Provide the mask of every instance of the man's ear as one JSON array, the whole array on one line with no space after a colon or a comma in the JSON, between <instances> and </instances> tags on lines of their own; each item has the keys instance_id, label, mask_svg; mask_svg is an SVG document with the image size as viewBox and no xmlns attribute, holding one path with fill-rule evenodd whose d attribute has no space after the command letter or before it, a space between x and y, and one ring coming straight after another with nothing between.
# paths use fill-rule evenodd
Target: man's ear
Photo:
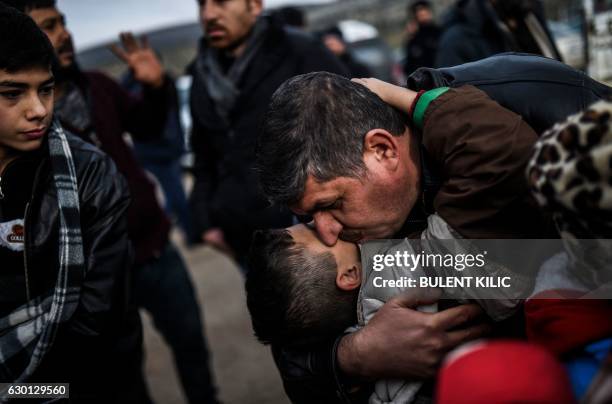
<instances>
[{"instance_id":1,"label":"man's ear","mask_svg":"<svg viewBox=\"0 0 612 404\"><path fill-rule=\"evenodd\" d=\"M365 136L364 141L364 160L367 166L368 160L384 165L387 169L396 170L399 165L399 149L400 145L397 137L394 136L389 132L383 129L378 128L370 130Z\"/></svg>"},{"instance_id":2,"label":"man's ear","mask_svg":"<svg viewBox=\"0 0 612 404\"><path fill-rule=\"evenodd\" d=\"M260 15L263 9L263 0L247 0L249 7L250 11L254 14L252 15L258 16Z\"/></svg>"},{"instance_id":3,"label":"man's ear","mask_svg":"<svg viewBox=\"0 0 612 404\"><path fill-rule=\"evenodd\" d=\"M336 280L336 284L339 289L346 291L350 291L358 288L361 284L361 268L356 265L349 268L338 268Z\"/></svg>"}]
</instances>

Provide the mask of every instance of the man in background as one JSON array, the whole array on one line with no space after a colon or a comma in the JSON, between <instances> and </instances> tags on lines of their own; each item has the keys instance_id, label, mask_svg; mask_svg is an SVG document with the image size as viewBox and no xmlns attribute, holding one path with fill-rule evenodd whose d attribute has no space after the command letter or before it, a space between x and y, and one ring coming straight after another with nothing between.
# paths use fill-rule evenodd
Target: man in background
<instances>
[{"instance_id":1,"label":"man in background","mask_svg":"<svg viewBox=\"0 0 612 404\"><path fill-rule=\"evenodd\" d=\"M333 26L320 34L323 43L332 53L336 55L339 59L349 71L351 77L360 78L369 77L373 76L369 68L356 59L350 50L342 32L338 26Z\"/></svg>"},{"instance_id":2,"label":"man in background","mask_svg":"<svg viewBox=\"0 0 612 404\"><path fill-rule=\"evenodd\" d=\"M426 0L418 0L412 2L409 6L408 11L412 19L409 23L409 37L405 46L405 54L404 73L407 77L420 67L434 67L438 44L441 31L435 22L431 3Z\"/></svg>"},{"instance_id":3,"label":"man in background","mask_svg":"<svg viewBox=\"0 0 612 404\"><path fill-rule=\"evenodd\" d=\"M313 37L293 29L286 29L280 21L262 14L263 0L199 0L200 16L204 31L198 54L190 69L194 77L191 95L191 108L193 120L192 145L195 156L194 174L195 180L191 201L196 233L201 235L202 241L235 257L242 264L255 229L287 226L293 221L289 211L270 206L259 193L253 167L255 142L258 126L273 93L284 80L299 74L314 71L329 71L342 74L348 74L338 60Z\"/></svg>"}]
</instances>

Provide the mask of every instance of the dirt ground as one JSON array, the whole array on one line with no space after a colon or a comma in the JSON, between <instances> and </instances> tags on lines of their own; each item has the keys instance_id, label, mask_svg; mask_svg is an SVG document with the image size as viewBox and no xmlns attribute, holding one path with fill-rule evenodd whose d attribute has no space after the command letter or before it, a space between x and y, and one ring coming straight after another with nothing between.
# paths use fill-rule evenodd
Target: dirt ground
<instances>
[{"instance_id":1,"label":"dirt ground","mask_svg":"<svg viewBox=\"0 0 612 404\"><path fill-rule=\"evenodd\" d=\"M183 246L176 234L173 238L182 251L197 291L199 302L203 311L205 330L212 356L212 363L222 403L285 404L289 402L284 393L279 375L274 365L269 348L259 344L253 336L245 300L242 275L232 261L208 247L199 247L187 250ZM149 317L144 312L143 317L145 339L146 361L145 368L149 387L153 400L159 404L177 404L186 402L179 384L170 350L161 337L154 329Z\"/></svg>"}]
</instances>

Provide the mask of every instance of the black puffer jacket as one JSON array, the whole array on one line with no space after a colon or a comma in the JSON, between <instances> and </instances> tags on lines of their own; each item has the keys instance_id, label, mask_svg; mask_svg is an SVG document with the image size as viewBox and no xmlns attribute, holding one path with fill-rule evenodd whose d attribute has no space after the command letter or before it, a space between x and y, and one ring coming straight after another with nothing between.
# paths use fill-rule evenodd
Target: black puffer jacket
<instances>
[{"instance_id":1,"label":"black puffer jacket","mask_svg":"<svg viewBox=\"0 0 612 404\"><path fill-rule=\"evenodd\" d=\"M538 56L519 54L506 54L492 57L481 61L445 69L420 69L408 78L408 87L414 90L426 90L442 86L457 87L468 84L475 85L504 107L521 115L538 134L570 115L584 109L592 102L610 97L612 93L610 88L591 79L583 73L556 61ZM338 340L297 350L278 346L273 347L274 359L280 371L286 392L293 403L366 403L368 395L364 393L364 389L351 394L343 387L345 376L340 373L336 361L336 346L340 336ZM436 183L430 178L423 178L424 185ZM430 189L424 189L424 193L431 192L435 194L435 185Z\"/></svg>"},{"instance_id":2,"label":"black puffer jacket","mask_svg":"<svg viewBox=\"0 0 612 404\"><path fill-rule=\"evenodd\" d=\"M76 169L80 205L82 234L87 271L82 285L79 305L71 320L60 328L53 347L33 377L32 382L69 382L71 401L115 402L118 398L117 389L122 376L121 369L137 359L129 354L139 355L140 323L133 310L127 306L129 272L132 256L127 234L127 210L130 200L126 182L110 158L93 146L68 133L67 137ZM34 274L41 270L53 270L59 266L59 223L57 197L47 147L45 143L25 221L25 244L26 264L30 272Z\"/></svg>"},{"instance_id":3,"label":"black puffer jacket","mask_svg":"<svg viewBox=\"0 0 612 404\"><path fill-rule=\"evenodd\" d=\"M504 53L475 62L448 68L431 69L427 68L420 68L408 78L407 87L417 91L447 86L458 87L469 84L477 87L502 106L522 116L539 135L567 116L583 110L596 101L612 98L612 89L608 86L598 82L582 72L555 60L536 55L519 53Z\"/></svg>"}]
</instances>

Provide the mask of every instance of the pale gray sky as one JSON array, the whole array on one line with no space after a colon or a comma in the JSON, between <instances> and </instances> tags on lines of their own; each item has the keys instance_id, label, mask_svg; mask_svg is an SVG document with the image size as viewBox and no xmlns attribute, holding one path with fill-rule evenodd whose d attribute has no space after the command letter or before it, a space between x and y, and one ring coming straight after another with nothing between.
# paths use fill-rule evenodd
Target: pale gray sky
<instances>
[{"instance_id":1,"label":"pale gray sky","mask_svg":"<svg viewBox=\"0 0 612 404\"><path fill-rule=\"evenodd\" d=\"M117 34L122 31L131 30L137 33L155 28L166 27L179 24L197 21L197 0L58 0L58 7L66 14L69 29L72 31L76 47L80 50L116 38ZM265 7L275 7L286 4L324 3L336 0L264 0Z\"/></svg>"}]
</instances>

